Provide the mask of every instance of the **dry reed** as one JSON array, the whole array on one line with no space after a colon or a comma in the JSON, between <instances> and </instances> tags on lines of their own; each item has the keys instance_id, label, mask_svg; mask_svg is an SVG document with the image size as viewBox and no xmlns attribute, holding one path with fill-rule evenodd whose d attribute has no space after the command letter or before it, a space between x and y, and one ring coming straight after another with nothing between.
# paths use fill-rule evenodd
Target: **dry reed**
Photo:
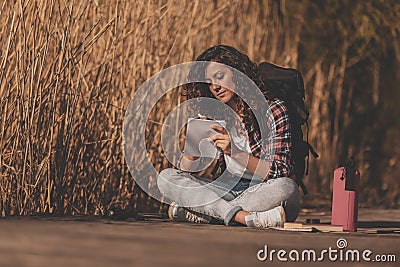
<instances>
[{"instance_id":1,"label":"dry reed","mask_svg":"<svg viewBox=\"0 0 400 267\"><path fill-rule=\"evenodd\" d=\"M235 46L257 61L267 60L288 66L297 66L299 37L304 9L301 4L291 4L297 15L289 18L286 14L285 1L264 1L238 0L218 1L207 0L183 1L173 0L155 1L115 0L111 1L99 0L88 1L68 0L18 0L12 1L4 0L0 5L0 208L2 216L17 214L22 215L38 213L61 214L104 214L108 207L115 205L135 211L148 211L163 210L163 206L151 199L137 187L125 164L121 146L122 138L122 126L125 110L137 87L154 74L168 66L191 60L205 48L221 43ZM157 170L168 167L168 161L162 155L159 138L160 126L168 112L182 100L179 90L174 90L155 106L147 127L149 154ZM141 166L137 166L136 175L140 175ZM154 182L148 186L154 187Z\"/></svg>"},{"instance_id":2,"label":"dry reed","mask_svg":"<svg viewBox=\"0 0 400 267\"><path fill-rule=\"evenodd\" d=\"M254 16L245 16L236 10L251 9L250 2L229 1L218 3L207 1L106 1L19 0L15 1L2 1L0 9L1 66L0 73L0 123L1 215L44 213L67 214L103 214L110 205L119 205L137 210L146 210L158 208L135 184L124 163L121 147L121 130L125 109L136 88L149 77L169 65L191 60L200 51L211 45L223 42L245 48L247 28L251 29L251 41L259 48L267 36L255 34L262 25L259 20L267 21L258 10ZM157 104L156 110L167 110L179 101L179 92L175 91L166 100ZM160 146L156 143L150 150L157 169L168 165L165 159L160 160ZM153 121L162 121L166 113L155 112ZM265 56L265 47L259 51L249 50L250 55ZM149 124L148 131L154 133L158 131L157 124ZM243 27L236 30L234 20L243 20Z\"/></svg>"}]
</instances>

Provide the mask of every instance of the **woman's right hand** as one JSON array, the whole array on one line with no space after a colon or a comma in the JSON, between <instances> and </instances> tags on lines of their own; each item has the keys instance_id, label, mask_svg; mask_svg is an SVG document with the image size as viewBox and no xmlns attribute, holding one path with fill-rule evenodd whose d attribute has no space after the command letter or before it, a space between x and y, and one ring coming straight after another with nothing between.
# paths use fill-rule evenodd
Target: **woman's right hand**
<instances>
[{"instance_id":1,"label":"woman's right hand","mask_svg":"<svg viewBox=\"0 0 400 267\"><path fill-rule=\"evenodd\" d=\"M194 161L200 158L195 156L184 155L183 157L188 160L193 161Z\"/></svg>"}]
</instances>

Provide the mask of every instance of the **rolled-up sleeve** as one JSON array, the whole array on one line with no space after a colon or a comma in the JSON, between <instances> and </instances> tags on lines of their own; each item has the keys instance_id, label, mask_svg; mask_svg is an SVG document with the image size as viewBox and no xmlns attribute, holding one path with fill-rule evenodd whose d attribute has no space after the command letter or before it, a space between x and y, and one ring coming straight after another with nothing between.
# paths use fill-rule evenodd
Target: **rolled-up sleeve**
<instances>
[{"instance_id":1,"label":"rolled-up sleeve","mask_svg":"<svg viewBox=\"0 0 400 267\"><path fill-rule=\"evenodd\" d=\"M271 167L265 179L270 179L290 176L292 171L293 165L291 158L291 150L292 144L291 127L287 108L281 100L276 100L271 102L267 116L268 120L268 124L272 129L269 133L267 142L263 142L265 144L262 148L262 154L265 155L265 159L271 161Z\"/></svg>"}]
</instances>

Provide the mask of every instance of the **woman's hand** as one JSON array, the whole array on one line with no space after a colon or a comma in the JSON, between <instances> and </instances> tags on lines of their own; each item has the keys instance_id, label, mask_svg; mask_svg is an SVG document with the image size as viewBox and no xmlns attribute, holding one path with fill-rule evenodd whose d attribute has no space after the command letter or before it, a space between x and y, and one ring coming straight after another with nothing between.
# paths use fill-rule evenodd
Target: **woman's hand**
<instances>
[{"instance_id":1,"label":"woman's hand","mask_svg":"<svg viewBox=\"0 0 400 267\"><path fill-rule=\"evenodd\" d=\"M232 148L231 141L230 137L228 133L222 126L217 125L213 125L210 127L219 133L209 138L214 142L214 145L222 150L225 154L230 155L232 154Z\"/></svg>"},{"instance_id":2,"label":"woman's hand","mask_svg":"<svg viewBox=\"0 0 400 267\"><path fill-rule=\"evenodd\" d=\"M198 159L199 159L199 157L187 155L183 155L183 159L184 158L190 161L194 161Z\"/></svg>"},{"instance_id":3,"label":"woman's hand","mask_svg":"<svg viewBox=\"0 0 400 267\"><path fill-rule=\"evenodd\" d=\"M271 162L255 157L250 153L245 152L240 150L236 147L234 143L232 143L229 135L225 129L222 126L214 125L210 127L220 133L209 138L214 141L214 145L221 149L226 154L230 156L234 159L240 164L253 173L266 180L269 171L271 167Z\"/></svg>"}]
</instances>

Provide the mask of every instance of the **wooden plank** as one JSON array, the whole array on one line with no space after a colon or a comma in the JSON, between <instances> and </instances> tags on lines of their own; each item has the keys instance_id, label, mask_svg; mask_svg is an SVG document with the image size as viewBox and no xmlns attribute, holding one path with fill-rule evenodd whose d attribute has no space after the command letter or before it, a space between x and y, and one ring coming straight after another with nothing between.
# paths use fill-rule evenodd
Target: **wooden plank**
<instances>
[{"instance_id":1,"label":"wooden plank","mask_svg":"<svg viewBox=\"0 0 400 267\"><path fill-rule=\"evenodd\" d=\"M284 224L284 228L301 228L305 225L303 223L295 222L285 222Z\"/></svg>"},{"instance_id":2,"label":"wooden plank","mask_svg":"<svg viewBox=\"0 0 400 267\"><path fill-rule=\"evenodd\" d=\"M284 225L284 229L295 229L310 228L314 228L322 232L341 232L343 231L343 227L341 226L332 225L328 224L305 224L297 222L286 222Z\"/></svg>"},{"instance_id":3,"label":"wooden plank","mask_svg":"<svg viewBox=\"0 0 400 267\"><path fill-rule=\"evenodd\" d=\"M274 228L274 229L282 231L286 231L299 232L318 232L319 230L315 229L317 228L311 227L305 227L289 228L281 228L278 227Z\"/></svg>"}]
</instances>

